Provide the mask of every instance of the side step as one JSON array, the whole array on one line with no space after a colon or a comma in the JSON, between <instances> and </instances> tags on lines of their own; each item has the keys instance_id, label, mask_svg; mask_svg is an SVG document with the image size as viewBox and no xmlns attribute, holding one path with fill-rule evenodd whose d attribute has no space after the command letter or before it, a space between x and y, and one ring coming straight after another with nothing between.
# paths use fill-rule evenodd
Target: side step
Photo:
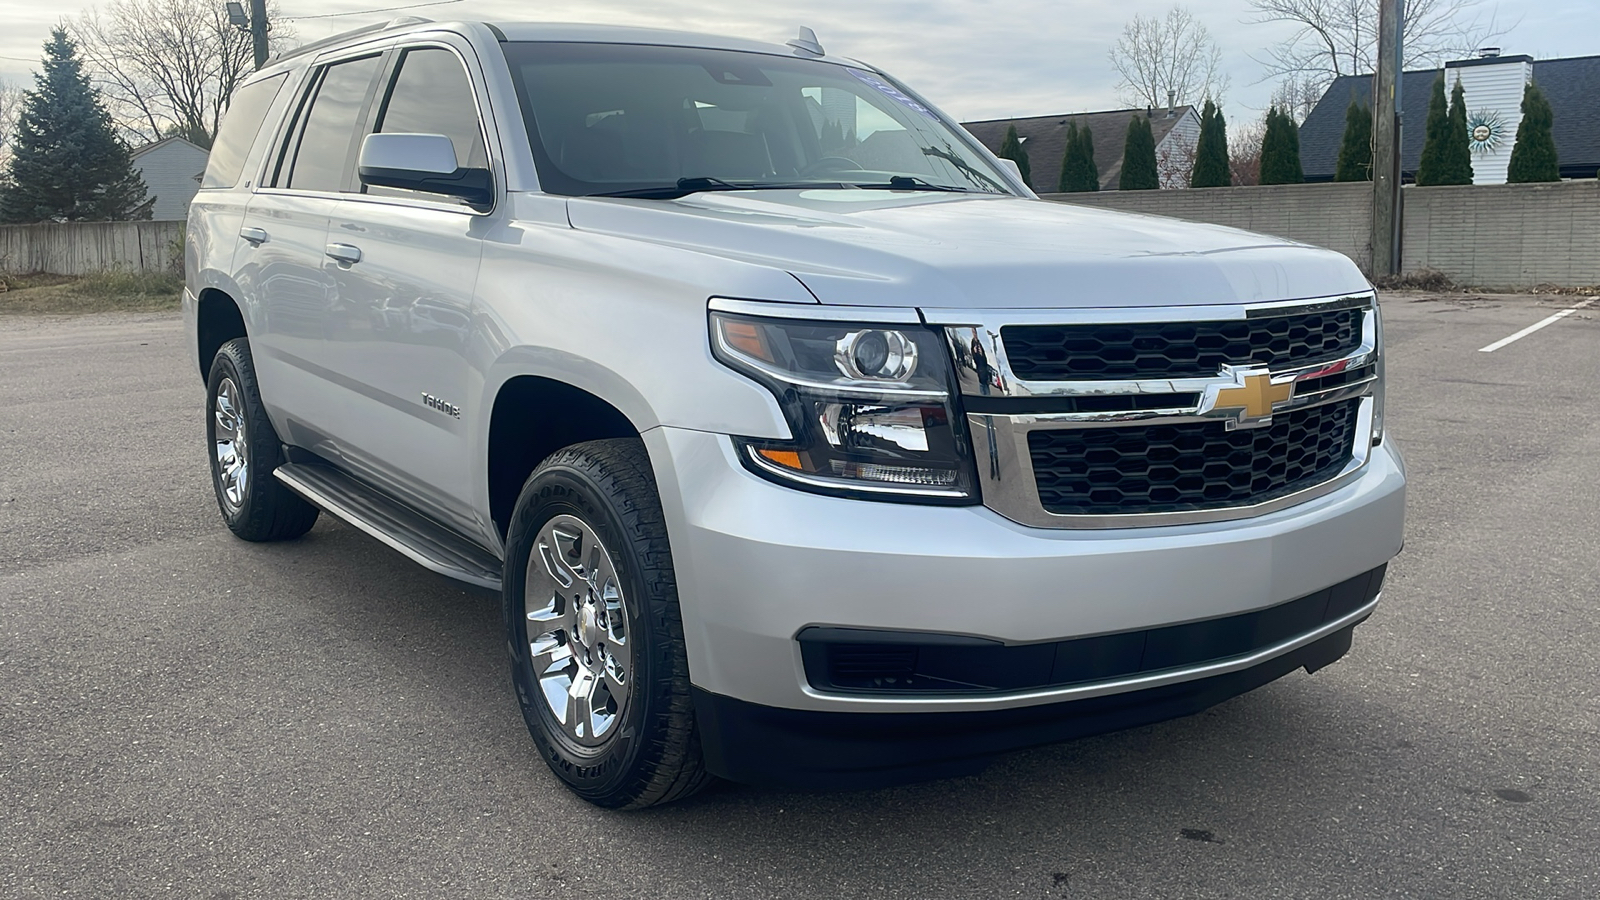
<instances>
[{"instance_id":1,"label":"side step","mask_svg":"<svg viewBox=\"0 0 1600 900\"><path fill-rule=\"evenodd\" d=\"M278 467L274 473L279 480L306 499L408 557L428 569L448 577L493 590L501 589L502 563L486 550L456 535L437 523L399 504L333 468L315 464L289 463Z\"/></svg>"}]
</instances>

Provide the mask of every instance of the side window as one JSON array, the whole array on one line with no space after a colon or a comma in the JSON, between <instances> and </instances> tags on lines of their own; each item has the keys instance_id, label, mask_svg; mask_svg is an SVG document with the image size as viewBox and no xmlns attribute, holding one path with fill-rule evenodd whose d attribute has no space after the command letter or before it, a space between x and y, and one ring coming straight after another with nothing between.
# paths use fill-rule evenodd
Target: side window
<instances>
[{"instance_id":1,"label":"side window","mask_svg":"<svg viewBox=\"0 0 1600 900\"><path fill-rule=\"evenodd\" d=\"M376 131L380 133L443 134L452 140L458 163L462 168L488 168L488 162L484 139L468 74L455 54L439 47L406 50L379 116Z\"/></svg>"},{"instance_id":2,"label":"side window","mask_svg":"<svg viewBox=\"0 0 1600 900\"><path fill-rule=\"evenodd\" d=\"M353 141L361 125L361 114L366 102L368 90L379 69L381 57L373 56L334 64L325 68L302 116L297 132L291 139L277 185L299 190L338 192L342 187Z\"/></svg>"},{"instance_id":3,"label":"side window","mask_svg":"<svg viewBox=\"0 0 1600 900\"><path fill-rule=\"evenodd\" d=\"M207 166L201 184L201 188L230 188L237 183L250 150L262 128L267 113L286 79L286 73L247 84L235 90L212 146Z\"/></svg>"}]
</instances>

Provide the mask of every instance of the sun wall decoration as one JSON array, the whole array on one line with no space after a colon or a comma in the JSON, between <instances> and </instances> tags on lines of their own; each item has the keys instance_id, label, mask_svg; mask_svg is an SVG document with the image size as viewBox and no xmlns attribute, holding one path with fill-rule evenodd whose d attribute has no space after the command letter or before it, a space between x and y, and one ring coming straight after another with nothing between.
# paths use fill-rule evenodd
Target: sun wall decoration
<instances>
[{"instance_id":1,"label":"sun wall decoration","mask_svg":"<svg viewBox=\"0 0 1600 900\"><path fill-rule=\"evenodd\" d=\"M1467 123L1470 149L1479 155L1493 153L1502 145L1506 136L1506 121L1498 110L1476 110L1469 113Z\"/></svg>"}]
</instances>

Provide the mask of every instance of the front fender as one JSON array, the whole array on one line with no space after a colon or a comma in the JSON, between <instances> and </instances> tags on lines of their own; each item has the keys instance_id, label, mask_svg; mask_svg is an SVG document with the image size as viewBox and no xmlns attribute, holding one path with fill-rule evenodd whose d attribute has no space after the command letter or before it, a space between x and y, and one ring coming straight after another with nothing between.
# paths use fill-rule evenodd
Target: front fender
<instances>
[{"instance_id":1,"label":"front fender","mask_svg":"<svg viewBox=\"0 0 1600 900\"><path fill-rule=\"evenodd\" d=\"M542 376L585 390L618 408L640 432L663 425L702 431L782 439L790 433L775 399L767 389L721 365L711 356L707 304L712 295L815 304L814 300L788 272L623 238L575 231L562 225L516 222L493 230L486 240L474 307L474 365L481 374L480 427L486 432L494 398L507 380L520 375Z\"/></svg>"}]
</instances>

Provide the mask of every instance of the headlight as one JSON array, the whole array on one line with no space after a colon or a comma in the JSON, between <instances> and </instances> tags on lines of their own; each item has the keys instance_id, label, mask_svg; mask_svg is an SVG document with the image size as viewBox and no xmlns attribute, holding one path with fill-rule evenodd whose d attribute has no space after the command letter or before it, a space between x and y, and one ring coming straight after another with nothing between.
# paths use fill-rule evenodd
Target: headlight
<instances>
[{"instance_id":1,"label":"headlight","mask_svg":"<svg viewBox=\"0 0 1600 900\"><path fill-rule=\"evenodd\" d=\"M820 492L928 502L963 503L975 500L971 460L964 422L953 404L953 371L939 333L923 326L838 323L766 318L711 312L712 349L717 359L768 387L777 398L795 437L792 441L735 439L744 464L767 478Z\"/></svg>"}]
</instances>

